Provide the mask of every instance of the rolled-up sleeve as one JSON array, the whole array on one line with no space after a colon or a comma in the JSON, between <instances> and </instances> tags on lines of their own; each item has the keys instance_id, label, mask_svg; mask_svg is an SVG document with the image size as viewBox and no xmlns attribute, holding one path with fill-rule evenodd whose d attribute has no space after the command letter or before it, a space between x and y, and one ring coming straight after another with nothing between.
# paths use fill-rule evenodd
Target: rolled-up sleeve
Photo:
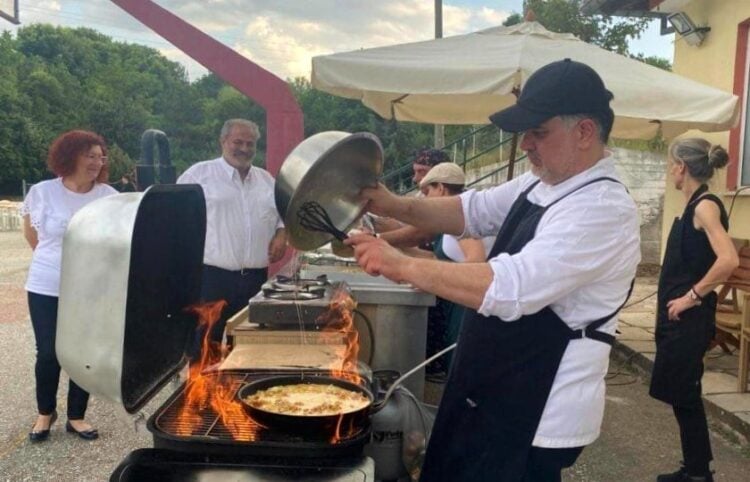
<instances>
[{"instance_id":1,"label":"rolled-up sleeve","mask_svg":"<svg viewBox=\"0 0 750 482\"><path fill-rule=\"evenodd\" d=\"M526 175L511 181L483 191L471 190L464 192L460 196L465 223L464 232L461 237L478 239L488 236L496 235L503 223L522 187L530 183L532 179Z\"/></svg>"}]
</instances>

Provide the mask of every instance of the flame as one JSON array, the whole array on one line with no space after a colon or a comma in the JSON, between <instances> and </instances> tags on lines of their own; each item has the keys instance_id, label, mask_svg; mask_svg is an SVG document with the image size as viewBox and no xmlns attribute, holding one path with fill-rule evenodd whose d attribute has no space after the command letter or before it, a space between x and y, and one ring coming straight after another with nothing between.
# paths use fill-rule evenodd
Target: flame
<instances>
[{"instance_id":1,"label":"flame","mask_svg":"<svg viewBox=\"0 0 750 482\"><path fill-rule=\"evenodd\" d=\"M219 318L223 309L227 304L225 300L190 306L187 310L199 316L199 326L203 331L200 359L189 366L189 382L186 390L185 401L178 414L178 419L182 422L176 431L180 436L203 435L195 432L202 426L205 411L211 409L218 415L221 422L232 435L235 440L246 441L255 440L257 434L250 429L251 425L246 423L248 417L239 401L234 398L234 390L229 377L217 376L207 376L203 374L206 369L219 363L226 354L220 343L212 341L210 337L211 330Z\"/></svg>"},{"instance_id":2,"label":"flame","mask_svg":"<svg viewBox=\"0 0 750 482\"><path fill-rule=\"evenodd\" d=\"M331 444L335 444L341 441L341 440L351 438L359 432L360 428L357 427L355 423L355 417L348 417L348 422L345 427L343 422L344 414L340 414L338 419L335 428L329 441Z\"/></svg>"},{"instance_id":3,"label":"flame","mask_svg":"<svg viewBox=\"0 0 750 482\"><path fill-rule=\"evenodd\" d=\"M357 304L346 289L339 289L332 294L331 302L327 311L320 315L319 320L324 327L322 332L339 334L345 342L342 347L335 350L337 357L330 367L331 377L344 379L358 384L362 381L358 373L359 335L354 326L353 311Z\"/></svg>"},{"instance_id":4,"label":"flame","mask_svg":"<svg viewBox=\"0 0 750 482\"><path fill-rule=\"evenodd\" d=\"M346 342L336 349L336 361L329 366L331 376L349 381L356 384L360 384L362 379L359 375L358 362L359 348L359 335L354 326L353 312L356 307L356 303L348 291L342 288L334 292L327 311L322 314L318 320L323 326L323 332L335 335ZM330 438L330 443L334 444L353 436L360 430L356 423L355 417L348 417L344 421L345 415L340 414Z\"/></svg>"}]
</instances>

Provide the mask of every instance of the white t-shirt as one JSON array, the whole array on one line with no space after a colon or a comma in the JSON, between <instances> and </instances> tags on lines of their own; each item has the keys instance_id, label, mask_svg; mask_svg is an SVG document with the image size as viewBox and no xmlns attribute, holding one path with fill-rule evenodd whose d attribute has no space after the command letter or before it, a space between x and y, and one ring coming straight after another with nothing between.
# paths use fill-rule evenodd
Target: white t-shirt
<instances>
[{"instance_id":1,"label":"white t-shirt","mask_svg":"<svg viewBox=\"0 0 750 482\"><path fill-rule=\"evenodd\" d=\"M97 199L118 193L115 189L106 184L96 183L91 191L84 193L76 193L66 188L62 182L62 177L34 184L29 191L20 210L22 216L29 215L31 226L37 231L38 245L34 250L25 289L33 293L50 296L59 296L60 270L62 253L63 239L68 223L74 214L85 205Z\"/></svg>"},{"instance_id":2,"label":"white t-shirt","mask_svg":"<svg viewBox=\"0 0 750 482\"><path fill-rule=\"evenodd\" d=\"M514 322L524 315L533 314L548 305L573 331L616 310L623 302L640 260L640 231L636 205L624 187L608 180L584 186L548 209L537 226L535 237L514 255L502 254L489 260L494 276L478 312L486 316L496 316L507 322ZM605 403L605 378L611 346L592 339L571 340L561 361L533 442L534 446L550 448L578 447L592 443L599 435ZM537 179L531 172L507 183L481 192L469 191L461 195L467 234L476 237L497 233L515 199ZM602 177L618 179L613 158L607 156L591 168L557 185L539 184L529 193L528 200L533 204L545 206L591 180ZM617 322L616 315L598 330L614 335Z\"/></svg>"},{"instance_id":3,"label":"white t-shirt","mask_svg":"<svg viewBox=\"0 0 750 482\"><path fill-rule=\"evenodd\" d=\"M465 255L459 243L459 238L455 236L447 234L444 234L442 240L442 249L447 257L456 262L464 262L465 258ZM496 236L489 236L480 239L484 248L485 257L488 256L495 242Z\"/></svg>"},{"instance_id":4,"label":"white t-shirt","mask_svg":"<svg viewBox=\"0 0 750 482\"><path fill-rule=\"evenodd\" d=\"M184 172L177 180L178 184L196 183L203 188L206 201L207 226L204 255L205 264L228 270L235 271L245 268L266 268L269 264L268 251L269 245L277 229L285 227L276 209L274 198L274 179L266 170L253 166L244 180L241 179L237 170L222 158L197 163Z\"/></svg>"}]
</instances>

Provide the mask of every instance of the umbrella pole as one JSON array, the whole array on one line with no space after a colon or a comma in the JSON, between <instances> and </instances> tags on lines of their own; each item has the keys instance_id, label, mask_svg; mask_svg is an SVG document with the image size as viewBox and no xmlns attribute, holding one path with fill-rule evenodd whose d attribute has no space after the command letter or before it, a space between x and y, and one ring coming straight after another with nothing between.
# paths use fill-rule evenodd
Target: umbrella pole
<instances>
[{"instance_id":1,"label":"umbrella pole","mask_svg":"<svg viewBox=\"0 0 750 482\"><path fill-rule=\"evenodd\" d=\"M518 139L518 133L514 133L511 142L510 153L510 157L508 165L507 181L513 180L514 168L514 164L516 159Z\"/></svg>"}]
</instances>

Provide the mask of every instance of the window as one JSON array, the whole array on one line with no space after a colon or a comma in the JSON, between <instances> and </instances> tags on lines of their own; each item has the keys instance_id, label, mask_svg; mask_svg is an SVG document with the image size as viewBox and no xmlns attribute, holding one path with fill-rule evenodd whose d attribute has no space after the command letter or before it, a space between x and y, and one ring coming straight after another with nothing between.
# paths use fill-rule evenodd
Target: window
<instances>
[{"instance_id":1,"label":"window","mask_svg":"<svg viewBox=\"0 0 750 482\"><path fill-rule=\"evenodd\" d=\"M733 92L739 99L741 118L739 125L730 130L729 147L730 162L727 173L727 189L731 191L744 186L750 186L750 116L747 112L750 108L750 17L738 24L734 69L734 81Z\"/></svg>"},{"instance_id":2,"label":"window","mask_svg":"<svg viewBox=\"0 0 750 482\"><path fill-rule=\"evenodd\" d=\"M750 116L747 114L750 109L750 36L745 35L745 59L743 72L744 82L744 95L740 98L743 104L742 113L742 120L740 126L740 146L738 186L750 186Z\"/></svg>"}]
</instances>

